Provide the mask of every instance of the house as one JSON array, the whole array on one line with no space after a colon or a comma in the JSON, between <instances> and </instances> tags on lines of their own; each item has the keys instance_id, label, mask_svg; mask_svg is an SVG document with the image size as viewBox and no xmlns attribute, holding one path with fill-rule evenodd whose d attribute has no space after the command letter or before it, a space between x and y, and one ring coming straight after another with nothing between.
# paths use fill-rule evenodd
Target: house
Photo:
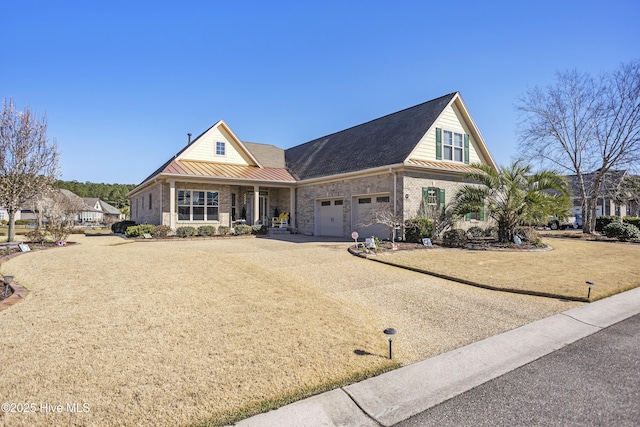
<instances>
[{"instance_id":1,"label":"house","mask_svg":"<svg viewBox=\"0 0 640 427\"><path fill-rule=\"evenodd\" d=\"M278 213L289 212L289 226L297 232L322 236L349 237L354 230L362 236L390 237L392 232L387 226L371 223L371 213L377 210L386 210L404 219L416 217L428 207L440 208L451 202L458 187L466 181L465 175L472 170L469 164L478 163L496 167L487 147L459 93L455 92L377 119L284 150L274 146L241 141L222 119L181 149L178 153L152 173L130 192L131 219L139 223L164 224L174 229L181 226L253 224L270 224L270 219ZM483 218L472 214L462 226L478 225Z\"/></svg>"},{"instance_id":2,"label":"house","mask_svg":"<svg viewBox=\"0 0 640 427\"><path fill-rule=\"evenodd\" d=\"M101 223L109 224L120 220L124 218L124 216L117 208L97 198L83 198L85 209L80 212L78 216L78 223L84 224Z\"/></svg>"},{"instance_id":3,"label":"house","mask_svg":"<svg viewBox=\"0 0 640 427\"><path fill-rule=\"evenodd\" d=\"M616 203L616 195L620 189L620 185L623 179L630 176L626 170L610 170L604 174L603 179L597 192L596 205L596 216L607 215L624 217L638 212L638 206L632 204ZM570 175L566 177L569 183L572 192L573 210L575 214L582 214L582 209L580 191L580 187L577 175ZM589 195L595 182L596 172L585 174L582 175Z\"/></svg>"}]
</instances>

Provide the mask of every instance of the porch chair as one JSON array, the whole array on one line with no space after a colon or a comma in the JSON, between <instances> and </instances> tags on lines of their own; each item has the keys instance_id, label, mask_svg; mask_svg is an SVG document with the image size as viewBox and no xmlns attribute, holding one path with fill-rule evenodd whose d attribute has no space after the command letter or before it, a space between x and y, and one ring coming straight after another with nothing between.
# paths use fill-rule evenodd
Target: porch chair
<instances>
[{"instance_id":1,"label":"porch chair","mask_svg":"<svg viewBox=\"0 0 640 427\"><path fill-rule=\"evenodd\" d=\"M278 227L279 228L284 228L288 226L288 222L289 214L288 212L283 212L277 217L272 217L272 228Z\"/></svg>"}]
</instances>

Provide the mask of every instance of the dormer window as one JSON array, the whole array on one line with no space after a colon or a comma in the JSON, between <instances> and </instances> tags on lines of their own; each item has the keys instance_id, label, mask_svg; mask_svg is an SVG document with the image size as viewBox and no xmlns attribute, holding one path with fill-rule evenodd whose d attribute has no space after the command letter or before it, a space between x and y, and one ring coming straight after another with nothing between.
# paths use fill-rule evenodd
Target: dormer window
<instances>
[{"instance_id":1,"label":"dormer window","mask_svg":"<svg viewBox=\"0 0 640 427\"><path fill-rule=\"evenodd\" d=\"M225 156L226 154L226 149L225 142L216 142L216 155L221 156Z\"/></svg>"}]
</instances>

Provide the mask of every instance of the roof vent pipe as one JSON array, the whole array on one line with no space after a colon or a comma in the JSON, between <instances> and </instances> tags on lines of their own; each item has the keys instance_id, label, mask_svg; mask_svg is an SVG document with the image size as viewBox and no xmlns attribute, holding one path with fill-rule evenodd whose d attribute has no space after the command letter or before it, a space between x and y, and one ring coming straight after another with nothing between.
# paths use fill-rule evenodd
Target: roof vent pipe
<instances>
[{"instance_id":1,"label":"roof vent pipe","mask_svg":"<svg viewBox=\"0 0 640 427\"><path fill-rule=\"evenodd\" d=\"M191 138L192 134L190 133L186 134L188 135L188 145L192 144L191 143Z\"/></svg>"}]
</instances>

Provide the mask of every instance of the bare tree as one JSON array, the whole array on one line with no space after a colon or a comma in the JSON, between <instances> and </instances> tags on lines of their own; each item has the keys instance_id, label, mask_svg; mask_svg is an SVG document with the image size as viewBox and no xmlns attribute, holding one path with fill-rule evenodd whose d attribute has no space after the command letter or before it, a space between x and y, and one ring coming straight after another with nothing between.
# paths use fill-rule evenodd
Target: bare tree
<instances>
[{"instance_id":1,"label":"bare tree","mask_svg":"<svg viewBox=\"0 0 640 427\"><path fill-rule=\"evenodd\" d=\"M362 222L357 224L357 227L364 228L377 224L382 224L389 228L392 242L395 243L397 230L401 228L403 223L402 216L394 213L391 207L387 206L382 206L372 209L369 213L368 217Z\"/></svg>"},{"instance_id":2,"label":"bare tree","mask_svg":"<svg viewBox=\"0 0 640 427\"><path fill-rule=\"evenodd\" d=\"M86 206L82 198L66 190L60 189L49 189L32 198L28 203L38 215L38 222L36 227L31 234L32 238L40 239L43 241L49 238L55 241L65 240L70 233L74 225L78 215Z\"/></svg>"},{"instance_id":3,"label":"bare tree","mask_svg":"<svg viewBox=\"0 0 640 427\"><path fill-rule=\"evenodd\" d=\"M573 71L558 73L556 83L545 88L535 87L519 98L516 108L522 114L520 148L522 156L539 161L542 165L563 173L574 174L579 194L573 194L580 197L583 215L583 232L591 234L595 227L596 201L604 178L611 169L635 168L640 160L640 60L625 64L613 73L596 78L588 74Z\"/></svg>"},{"instance_id":4,"label":"bare tree","mask_svg":"<svg viewBox=\"0 0 640 427\"><path fill-rule=\"evenodd\" d=\"M627 175L621 179L619 185L613 195L613 198L616 203L620 205L624 204L628 205L632 208L631 212L627 210L627 213L638 217L640 204L640 176Z\"/></svg>"},{"instance_id":5,"label":"bare tree","mask_svg":"<svg viewBox=\"0 0 640 427\"><path fill-rule=\"evenodd\" d=\"M65 190L54 190L48 195L49 202L45 206L44 216L46 224L46 230L52 236L55 241L65 240L70 233L74 225L78 215L86 206L84 202L81 198L74 194Z\"/></svg>"},{"instance_id":6,"label":"bare tree","mask_svg":"<svg viewBox=\"0 0 640 427\"><path fill-rule=\"evenodd\" d=\"M4 206L9 215L8 240L12 241L15 237L15 214L23 204L50 186L55 181L58 170L59 155L56 143L47 139L47 118L37 119L29 107L22 111L16 111L14 102L10 99L8 103L3 99L3 108L0 114L0 205Z\"/></svg>"}]
</instances>

